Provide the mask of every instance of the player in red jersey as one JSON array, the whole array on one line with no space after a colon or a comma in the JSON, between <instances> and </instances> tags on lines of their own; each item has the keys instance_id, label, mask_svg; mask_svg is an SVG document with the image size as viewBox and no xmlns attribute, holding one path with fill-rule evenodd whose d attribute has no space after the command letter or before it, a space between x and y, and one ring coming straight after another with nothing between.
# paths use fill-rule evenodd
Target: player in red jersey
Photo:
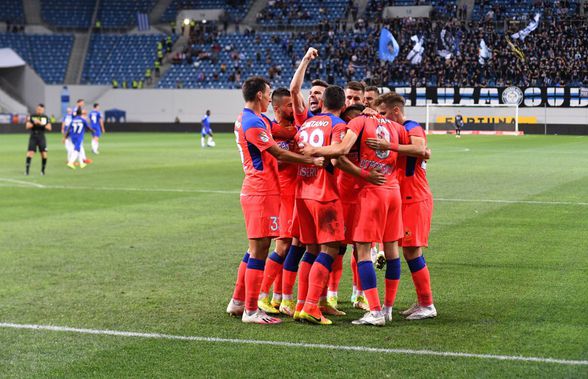
<instances>
[{"instance_id":1,"label":"player in red jersey","mask_svg":"<svg viewBox=\"0 0 588 379\"><path fill-rule=\"evenodd\" d=\"M302 163L322 167L323 160L310 160L304 156L279 148L271 135L270 120L261 114L268 109L270 101L270 85L266 79L259 77L251 77L246 80L242 88L245 107L235 123L235 134L245 174L240 197L249 243L249 249L241 263L233 296L227 308L227 313L234 315L242 314L242 321L248 323L269 324L280 323L280 319L270 317L258 309L258 298L266 259L271 242L271 238L279 236L279 222L280 190L278 174L277 160Z\"/></svg>"},{"instance_id":2,"label":"player in red jersey","mask_svg":"<svg viewBox=\"0 0 588 379\"><path fill-rule=\"evenodd\" d=\"M383 185L379 186L367 183L362 186L358 195L353 239L356 243L358 252L358 271L361 284L367 298L370 309L362 318L353 322L355 324L384 325L386 320L391 318L391 306L396 295L398 282L388 284L388 274L386 278L386 290L385 309L382 310L376 284L376 277L370 253L371 242L384 240L384 249L387 260L399 260L398 241L402 236L401 200L395 165L397 156L397 152L386 150L375 150L367 148L366 142L367 138L382 138L398 149L417 154L422 153L412 146L399 147L401 126L381 116L362 116L354 119L347 126L348 131L340 144L320 149L305 149L304 153L313 155L336 156L349 153L355 143L359 142L359 167L364 178L369 175L369 170L376 170L382 173L386 179Z\"/></svg>"},{"instance_id":3,"label":"player in red jersey","mask_svg":"<svg viewBox=\"0 0 588 379\"><path fill-rule=\"evenodd\" d=\"M306 105L301 91L306 70L311 61L312 61L318 57L318 51L314 48L310 47L301 61L292 79L290 86L290 90L292 95L295 123L296 126L300 126L307 119L321 112L321 105L320 101L326 88L328 87L328 84L322 80L318 79L312 81L312 86L309 95L308 102Z\"/></svg>"},{"instance_id":4,"label":"player in red jersey","mask_svg":"<svg viewBox=\"0 0 588 379\"><path fill-rule=\"evenodd\" d=\"M347 166L359 164L359 157L356 143L346 156L339 157L335 163L337 168L341 168L337 172L337 183L340 199L343 207L345 231L345 240L336 259L333 264L332 270L329 280L327 296L327 302L331 310L337 310L338 306L338 289L343 270L343 258L348 244L353 246L353 252L351 256L351 265L353 277L352 302L354 307L360 309L369 310L367 303L357 277L357 266L356 257L357 253L353 242L353 238L352 234L354 229L355 212L357 200L358 192L361 185L356 181L361 180L352 173L344 171ZM360 104L354 104L347 107L341 116L346 123L348 123L363 112L365 107ZM347 126L345 125L341 128L333 131L333 143L340 143L345 135ZM340 311L332 313L327 311L326 313L338 315ZM347 100L347 89L346 91L346 102Z\"/></svg>"},{"instance_id":5,"label":"player in red jersey","mask_svg":"<svg viewBox=\"0 0 588 379\"><path fill-rule=\"evenodd\" d=\"M433 210L433 197L426 176L426 160L421 157L400 156L398 169L402 199L402 207L404 234L401 243L404 257L410 269L417 295L417 302L408 309L400 313L410 320L415 320L436 317L437 312L433 302L429 271L422 253L422 248L427 247ZM419 146L426 146L426 134L420 125L414 121L407 120L404 114L404 97L392 92L381 96L379 100L379 111L387 118L403 125L409 136L411 144ZM379 140L368 141L368 146L377 149L385 149L392 148L385 141Z\"/></svg>"},{"instance_id":6,"label":"player in red jersey","mask_svg":"<svg viewBox=\"0 0 588 379\"><path fill-rule=\"evenodd\" d=\"M292 245L292 235L290 230L292 222L294 206L294 198L297 175L297 164L278 162L278 173L280 185L280 191L279 236L276 240L275 251L270 254L266 263L258 304L259 308L269 314L278 314L282 299L282 275L284 260L292 247L292 253L301 258L304 252L304 247L296 246L299 244ZM294 138L298 130L293 124L293 111L290 91L286 88L278 88L272 92L272 105L275 117L271 127L272 136L280 148L290 151L294 151ZM292 288L286 285L286 305L293 310L288 315L292 316L295 305L292 295ZM272 300L269 299L269 290L273 283L273 293Z\"/></svg>"},{"instance_id":7,"label":"player in red jersey","mask_svg":"<svg viewBox=\"0 0 588 379\"><path fill-rule=\"evenodd\" d=\"M346 84L345 88L345 92L346 100L345 102L346 106L350 106L354 104L364 104L365 98L364 99L365 90L365 86L360 82L355 81L351 81Z\"/></svg>"},{"instance_id":8,"label":"player in red jersey","mask_svg":"<svg viewBox=\"0 0 588 379\"><path fill-rule=\"evenodd\" d=\"M298 296L296 308L295 319L304 319L311 322L324 325L333 323L325 318L319 307L319 302L326 288L333 261L339 255L339 243L344 240L344 230L343 211L338 192L334 166L329 161L323 169L307 165L298 165L298 185L296 193L296 205L300 242L307 246L307 252L302 259L299 272ZM298 146L329 146L332 142L333 131L346 124L339 116L344 106L345 97L343 89L337 86L328 86L320 103L323 112L306 120L300 128L296 137Z\"/></svg>"}]
</instances>

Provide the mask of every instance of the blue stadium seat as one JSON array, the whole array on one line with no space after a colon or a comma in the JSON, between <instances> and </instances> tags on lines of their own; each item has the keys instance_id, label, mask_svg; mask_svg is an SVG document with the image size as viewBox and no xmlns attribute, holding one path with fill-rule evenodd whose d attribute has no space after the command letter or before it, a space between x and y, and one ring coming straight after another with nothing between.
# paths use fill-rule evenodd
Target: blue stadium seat
<instances>
[{"instance_id":1,"label":"blue stadium seat","mask_svg":"<svg viewBox=\"0 0 588 379\"><path fill-rule=\"evenodd\" d=\"M109 0L101 0L100 2L97 19L100 20L103 28L124 28L137 25L137 13L149 13L152 9L156 2L156 0L135 0L131 1Z\"/></svg>"},{"instance_id":2,"label":"blue stadium seat","mask_svg":"<svg viewBox=\"0 0 588 379\"><path fill-rule=\"evenodd\" d=\"M96 3L96 0L78 0L74 1L64 0L41 0L41 14L45 22L58 27L67 28L84 29L89 28Z\"/></svg>"},{"instance_id":3,"label":"blue stadium seat","mask_svg":"<svg viewBox=\"0 0 588 379\"><path fill-rule=\"evenodd\" d=\"M0 33L0 46L7 46L13 49L36 71L47 84L56 84L63 83L65 76L74 40L73 35L62 35L58 34L50 35L33 35L10 33Z\"/></svg>"},{"instance_id":4,"label":"blue stadium seat","mask_svg":"<svg viewBox=\"0 0 588 379\"><path fill-rule=\"evenodd\" d=\"M19 23L21 24L25 22L25 18L22 1L20 0L2 0L2 3L0 7L0 21L7 21L13 23Z\"/></svg>"},{"instance_id":5,"label":"blue stadium seat","mask_svg":"<svg viewBox=\"0 0 588 379\"><path fill-rule=\"evenodd\" d=\"M253 1L254 0L175 0L172 1L161 17L161 21L168 22L175 20L178 12L184 9L224 9L226 13L230 16L233 21L241 21L246 15Z\"/></svg>"}]
</instances>

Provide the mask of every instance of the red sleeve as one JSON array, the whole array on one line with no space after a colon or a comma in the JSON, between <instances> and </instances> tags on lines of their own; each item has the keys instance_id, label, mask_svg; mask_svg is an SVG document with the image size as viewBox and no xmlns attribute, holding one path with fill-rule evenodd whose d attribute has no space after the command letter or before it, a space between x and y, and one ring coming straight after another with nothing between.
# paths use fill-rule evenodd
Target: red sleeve
<instances>
[{"instance_id":1,"label":"red sleeve","mask_svg":"<svg viewBox=\"0 0 588 379\"><path fill-rule=\"evenodd\" d=\"M332 137L331 142L335 144L341 143L341 142L345 136L348 125L344 123L340 123L334 126L332 133Z\"/></svg>"},{"instance_id":2,"label":"red sleeve","mask_svg":"<svg viewBox=\"0 0 588 379\"><path fill-rule=\"evenodd\" d=\"M362 116L360 116L351 120L347 125L347 129L351 130L355 135L359 136L364 127L366 118Z\"/></svg>"},{"instance_id":3,"label":"red sleeve","mask_svg":"<svg viewBox=\"0 0 588 379\"><path fill-rule=\"evenodd\" d=\"M248 128L245 132L245 139L250 143L256 146L260 151L264 151L274 145L276 145L276 143L273 139L270 133L268 133L265 129L258 127Z\"/></svg>"},{"instance_id":4,"label":"red sleeve","mask_svg":"<svg viewBox=\"0 0 588 379\"><path fill-rule=\"evenodd\" d=\"M413 127L408 133L409 136L412 137L417 137L426 138L423 128L420 126L416 127Z\"/></svg>"},{"instance_id":5,"label":"red sleeve","mask_svg":"<svg viewBox=\"0 0 588 379\"><path fill-rule=\"evenodd\" d=\"M294 108L294 113L293 111L295 125L299 127L300 126L310 117L311 117L309 110L307 106L306 105L302 113L297 113L296 110L295 106Z\"/></svg>"}]
</instances>

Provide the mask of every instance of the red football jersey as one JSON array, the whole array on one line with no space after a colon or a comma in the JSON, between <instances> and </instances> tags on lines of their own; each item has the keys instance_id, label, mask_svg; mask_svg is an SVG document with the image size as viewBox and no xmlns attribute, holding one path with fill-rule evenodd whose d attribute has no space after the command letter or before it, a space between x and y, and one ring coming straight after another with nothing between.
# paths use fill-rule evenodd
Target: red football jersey
<instances>
[{"instance_id":1,"label":"red football jersey","mask_svg":"<svg viewBox=\"0 0 588 379\"><path fill-rule=\"evenodd\" d=\"M396 160L399 153L389 150L373 150L366 145L367 138L381 138L394 144L398 144L400 137L399 128L403 128L402 127L383 117L375 117L359 116L350 121L347 128L352 131L358 136L359 144L359 167L368 170L377 169L386 176L385 187L394 188L399 186L396 171ZM364 186L377 186L366 181Z\"/></svg>"},{"instance_id":2,"label":"red football jersey","mask_svg":"<svg viewBox=\"0 0 588 379\"><path fill-rule=\"evenodd\" d=\"M400 155L398 165L398 173L403 203L408 203L421 201L433 197L426 177L426 166L427 162L421 158ZM426 143L426 134L420 125L416 121L406 120L403 127L407 135L408 141L409 145L411 136L424 138Z\"/></svg>"},{"instance_id":3,"label":"red football jersey","mask_svg":"<svg viewBox=\"0 0 588 379\"><path fill-rule=\"evenodd\" d=\"M308 119L314 116L314 115L309 109L306 105L302 113L297 113L295 107L294 110L294 121L296 126L300 126Z\"/></svg>"},{"instance_id":4,"label":"red football jersey","mask_svg":"<svg viewBox=\"0 0 588 379\"><path fill-rule=\"evenodd\" d=\"M311 165L298 165L298 185L296 194L296 198L323 201L332 201L339 198L334 167L329 162L323 167L319 167ZM327 146L331 144L333 129L345 124L342 119L329 113L323 113L307 119L300 128L295 138L297 145L304 144L309 144L315 147Z\"/></svg>"},{"instance_id":5,"label":"red football jersey","mask_svg":"<svg viewBox=\"0 0 588 379\"><path fill-rule=\"evenodd\" d=\"M243 195L279 195L280 191L278 173L277 160L269 153L265 150L276 144L271 135L271 121L265 116L256 114L252 110L245 108L239 116L235 124L234 130L238 149L240 153L245 175L243 182L241 193Z\"/></svg>"},{"instance_id":6,"label":"red football jersey","mask_svg":"<svg viewBox=\"0 0 588 379\"><path fill-rule=\"evenodd\" d=\"M291 195L295 193L297 174L298 169L297 164L294 163L278 162L278 170L281 192L282 195ZM275 122L272 122L271 130L273 139L276 141L279 147L285 150L291 151L295 151L295 137L298 129L294 126L285 127Z\"/></svg>"},{"instance_id":7,"label":"red football jersey","mask_svg":"<svg viewBox=\"0 0 588 379\"><path fill-rule=\"evenodd\" d=\"M337 170L337 183L340 200L346 203L357 201L357 192L362 184L360 183L362 180L341 170ZM341 124L333 130L333 143L340 143L343 139L347 130L347 125ZM359 144L357 141L346 156L351 162L358 166L359 166Z\"/></svg>"}]
</instances>

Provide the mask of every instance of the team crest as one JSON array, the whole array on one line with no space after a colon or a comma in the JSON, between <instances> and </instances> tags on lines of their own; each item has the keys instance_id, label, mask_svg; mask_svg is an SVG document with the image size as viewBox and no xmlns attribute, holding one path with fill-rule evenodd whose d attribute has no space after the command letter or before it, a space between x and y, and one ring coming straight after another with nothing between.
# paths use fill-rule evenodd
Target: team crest
<instances>
[{"instance_id":1,"label":"team crest","mask_svg":"<svg viewBox=\"0 0 588 379\"><path fill-rule=\"evenodd\" d=\"M261 133L260 131L259 137L260 135L260 140L265 143L267 143L269 140L269 138L267 134L265 133L267 132L262 131Z\"/></svg>"}]
</instances>

